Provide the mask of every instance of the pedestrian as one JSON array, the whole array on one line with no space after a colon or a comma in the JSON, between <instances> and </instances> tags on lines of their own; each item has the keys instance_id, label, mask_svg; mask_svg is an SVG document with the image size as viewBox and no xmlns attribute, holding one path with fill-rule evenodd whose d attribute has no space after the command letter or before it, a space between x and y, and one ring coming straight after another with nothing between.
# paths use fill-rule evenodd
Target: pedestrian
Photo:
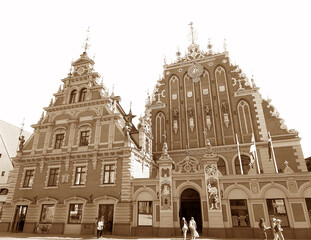
<instances>
[{"instance_id":1,"label":"pedestrian","mask_svg":"<svg viewBox=\"0 0 311 240\"><path fill-rule=\"evenodd\" d=\"M187 222L183 216L182 221L182 229L184 240L186 240L187 233L188 229Z\"/></svg>"},{"instance_id":2,"label":"pedestrian","mask_svg":"<svg viewBox=\"0 0 311 240\"><path fill-rule=\"evenodd\" d=\"M282 231L283 233L283 230L281 226L281 222L283 222L279 219L277 219L276 222L275 229L277 238L275 240L277 239L284 240L284 237Z\"/></svg>"},{"instance_id":3,"label":"pedestrian","mask_svg":"<svg viewBox=\"0 0 311 240\"><path fill-rule=\"evenodd\" d=\"M248 227L249 225L249 215L247 213L244 219L245 222Z\"/></svg>"},{"instance_id":4,"label":"pedestrian","mask_svg":"<svg viewBox=\"0 0 311 240\"><path fill-rule=\"evenodd\" d=\"M193 217L191 217L191 220L189 222L189 228L191 232L191 239L193 239L193 240L197 238L195 237L199 237L199 235L196 229L197 229L197 226L195 221Z\"/></svg>"},{"instance_id":5,"label":"pedestrian","mask_svg":"<svg viewBox=\"0 0 311 240\"><path fill-rule=\"evenodd\" d=\"M260 230L264 233L265 239L266 240L267 240L267 235L266 230L272 228L270 227L265 226L264 219L265 218L260 218L259 222L259 226Z\"/></svg>"},{"instance_id":6,"label":"pedestrian","mask_svg":"<svg viewBox=\"0 0 311 240\"><path fill-rule=\"evenodd\" d=\"M241 222L241 218L239 214L238 213L237 218L238 226L240 227Z\"/></svg>"},{"instance_id":7,"label":"pedestrian","mask_svg":"<svg viewBox=\"0 0 311 240\"><path fill-rule=\"evenodd\" d=\"M274 218L272 218L272 226L273 238L274 236L273 240L277 240L278 238L278 233L277 235L278 228L276 224L276 219Z\"/></svg>"},{"instance_id":8,"label":"pedestrian","mask_svg":"<svg viewBox=\"0 0 311 240\"><path fill-rule=\"evenodd\" d=\"M97 222L97 238L102 237L103 237L104 222L102 218L102 216Z\"/></svg>"}]
</instances>

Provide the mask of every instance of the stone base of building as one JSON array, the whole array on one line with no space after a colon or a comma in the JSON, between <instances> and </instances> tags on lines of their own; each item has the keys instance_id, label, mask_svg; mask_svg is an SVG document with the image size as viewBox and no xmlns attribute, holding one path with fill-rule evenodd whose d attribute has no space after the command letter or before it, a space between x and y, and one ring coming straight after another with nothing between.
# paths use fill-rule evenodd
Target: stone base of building
<instances>
[{"instance_id":1,"label":"stone base of building","mask_svg":"<svg viewBox=\"0 0 311 240\"><path fill-rule=\"evenodd\" d=\"M182 233L179 228L170 228L148 227L131 227L130 224L122 223L115 223L113 230L113 235L131 237L129 236L144 237L182 237ZM200 237L217 238L240 238L238 239L252 238L257 239L264 238L263 233L257 228L247 228L241 227L239 228L204 228L200 234ZM311 228L284 228L283 234L286 239L306 239L310 238L311 234ZM64 234L65 223L55 223L51 224L47 235L52 234L58 234L60 235ZM77 234L86 235L92 235L96 233L95 224L89 223L83 223L81 226L81 232ZM23 233L35 233L36 231L37 223L31 222L26 222L24 226ZM11 231L9 222L0 222L0 232L9 232ZM271 230L267 230L268 239L272 239L273 235ZM188 232L188 237L190 237L190 232Z\"/></svg>"}]
</instances>

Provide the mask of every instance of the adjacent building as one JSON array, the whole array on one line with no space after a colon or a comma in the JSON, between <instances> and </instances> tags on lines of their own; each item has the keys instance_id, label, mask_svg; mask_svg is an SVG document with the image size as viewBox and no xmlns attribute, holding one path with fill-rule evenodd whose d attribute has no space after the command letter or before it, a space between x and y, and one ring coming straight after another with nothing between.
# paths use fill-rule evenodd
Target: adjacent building
<instances>
[{"instance_id":1,"label":"adjacent building","mask_svg":"<svg viewBox=\"0 0 311 240\"><path fill-rule=\"evenodd\" d=\"M263 216L268 226L272 218L281 219L286 238L306 238L311 232L311 174L307 169L298 134L295 130L288 130L271 101L263 99L253 79L249 80L238 66L231 63L227 52L213 53L211 43L205 52L193 41L183 57L178 50L175 62L164 65L163 77L157 82L152 96L148 97L144 116L139 119L137 128L131 123L134 116L131 111L127 115L120 104L120 97L108 93L100 79L100 75L94 71L94 61L84 52L77 61L72 63L73 70L62 80L62 84L37 124L33 125L34 133L14 159L14 167L11 177L7 202L4 208L0 225L0 231L46 232L61 234L94 234L96 218L104 217L106 234L129 236L180 236L180 218L195 218L199 232L204 236L227 237L259 237L258 222Z\"/></svg>"}]
</instances>

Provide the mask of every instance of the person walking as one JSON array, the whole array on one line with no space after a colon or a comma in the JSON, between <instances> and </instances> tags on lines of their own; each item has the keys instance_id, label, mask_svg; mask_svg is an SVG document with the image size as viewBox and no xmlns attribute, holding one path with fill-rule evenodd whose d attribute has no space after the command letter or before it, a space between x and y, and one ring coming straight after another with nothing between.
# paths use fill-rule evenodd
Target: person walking
<instances>
[{"instance_id":1,"label":"person walking","mask_svg":"<svg viewBox=\"0 0 311 240\"><path fill-rule=\"evenodd\" d=\"M103 237L104 222L102 218L102 216L97 222L97 238L102 237Z\"/></svg>"},{"instance_id":2,"label":"person walking","mask_svg":"<svg viewBox=\"0 0 311 240\"><path fill-rule=\"evenodd\" d=\"M281 226L281 222L283 222L279 219L277 219L276 222L275 229L277 238L276 239L284 240L284 237L282 231L283 233L283 230Z\"/></svg>"},{"instance_id":3,"label":"person walking","mask_svg":"<svg viewBox=\"0 0 311 240\"><path fill-rule=\"evenodd\" d=\"M273 238L274 236L273 240L277 240L278 238L278 233L277 235L278 228L276 224L276 219L274 218L272 218L272 226Z\"/></svg>"},{"instance_id":4,"label":"person walking","mask_svg":"<svg viewBox=\"0 0 311 240\"><path fill-rule=\"evenodd\" d=\"M267 240L267 235L266 230L272 228L270 227L265 226L264 219L265 218L260 218L259 223L259 227L262 233L263 231L265 238L265 240Z\"/></svg>"},{"instance_id":5,"label":"person walking","mask_svg":"<svg viewBox=\"0 0 311 240\"><path fill-rule=\"evenodd\" d=\"M182 221L182 229L184 240L186 240L187 233L188 229L187 222L183 216Z\"/></svg>"},{"instance_id":6,"label":"person walking","mask_svg":"<svg viewBox=\"0 0 311 240\"><path fill-rule=\"evenodd\" d=\"M191 232L191 239L193 239L193 240L197 238L195 237L199 237L199 235L196 229L197 229L197 226L195 221L193 217L191 217L191 220L189 222L189 228Z\"/></svg>"}]
</instances>

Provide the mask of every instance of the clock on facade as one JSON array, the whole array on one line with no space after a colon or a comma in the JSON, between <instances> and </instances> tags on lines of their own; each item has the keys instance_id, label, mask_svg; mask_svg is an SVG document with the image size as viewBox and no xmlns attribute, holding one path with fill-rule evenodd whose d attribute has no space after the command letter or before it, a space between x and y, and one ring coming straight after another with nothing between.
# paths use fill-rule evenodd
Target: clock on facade
<instances>
[{"instance_id":1,"label":"clock on facade","mask_svg":"<svg viewBox=\"0 0 311 240\"><path fill-rule=\"evenodd\" d=\"M189 67L187 73L188 71L188 75L192 78L194 82L198 82L200 79L200 77L203 73L203 66L199 64L195 64L195 63L193 64Z\"/></svg>"}]
</instances>

